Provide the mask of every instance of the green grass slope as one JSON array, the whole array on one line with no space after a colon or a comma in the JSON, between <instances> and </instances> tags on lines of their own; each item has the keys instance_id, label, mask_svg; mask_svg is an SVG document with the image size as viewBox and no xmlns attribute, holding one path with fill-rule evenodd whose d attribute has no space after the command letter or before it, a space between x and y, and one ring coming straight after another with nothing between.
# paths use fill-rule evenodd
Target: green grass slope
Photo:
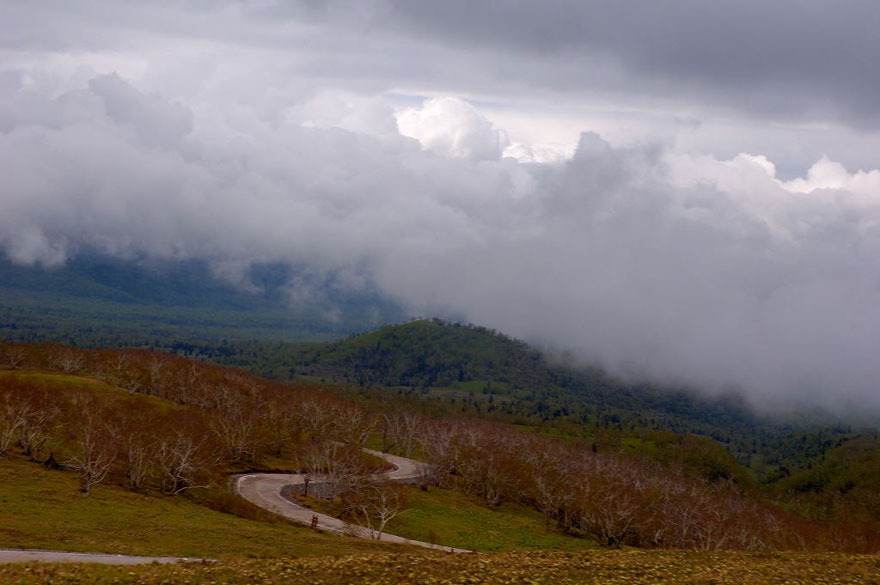
<instances>
[{"instance_id":1,"label":"green grass slope","mask_svg":"<svg viewBox=\"0 0 880 585\"><path fill-rule=\"evenodd\" d=\"M594 539L566 534L559 530L547 518L531 508L509 502L490 508L476 498L451 489L432 488L423 490L415 486L406 486L405 491L405 504L399 514L388 523L386 532L407 538L435 544L480 552L524 550L547 550L576 551L597 548L598 544ZM309 497L301 500L304 504L324 513L337 515L340 507L338 502L330 502Z\"/></svg>"},{"instance_id":2,"label":"green grass slope","mask_svg":"<svg viewBox=\"0 0 880 585\"><path fill-rule=\"evenodd\" d=\"M454 490L436 489L424 491L414 487L408 490L407 510L389 523L388 531L409 538L477 551L507 551L525 549L558 550L575 551L598 547L593 539L575 537L561 533L543 515L532 509L507 502L498 507L489 508L474 499Z\"/></svg>"},{"instance_id":3,"label":"green grass slope","mask_svg":"<svg viewBox=\"0 0 880 585\"><path fill-rule=\"evenodd\" d=\"M49 470L18 457L0 457L0 547L103 552L118 554L164 555L214 558L300 556L346 554L374 550L378 545L372 542L321 534L288 523L250 520L212 510L186 498L143 495L108 484L98 484L87 497L77 490L77 480L74 474Z\"/></svg>"}]
</instances>

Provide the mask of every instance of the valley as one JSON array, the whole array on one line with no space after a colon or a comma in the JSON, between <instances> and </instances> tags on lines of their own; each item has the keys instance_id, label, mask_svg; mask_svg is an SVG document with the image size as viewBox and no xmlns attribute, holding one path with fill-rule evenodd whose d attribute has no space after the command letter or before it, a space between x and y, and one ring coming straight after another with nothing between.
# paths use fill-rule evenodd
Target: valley
<instances>
[{"instance_id":1,"label":"valley","mask_svg":"<svg viewBox=\"0 0 880 585\"><path fill-rule=\"evenodd\" d=\"M595 395L575 370L567 382L531 348L490 331L430 321L413 323L322 346L298 346L283 359L297 372L293 382L269 381L237 369L143 349L87 350L52 344L2 344L0 454L0 542L6 547L218 559L218 564L135 568L131 574L112 569L54 568L12 564L0 567L0 583L74 582L78 579L126 583L154 579L245 582L263 570L245 558L257 556L283 568L266 582L295 583L299 562L332 584L342 577L329 567L357 567L362 554L374 560L362 577L432 584L445 573L451 581L506 582L526 573L539 582L598 582L610 562L632 582L656 570L655 563L673 563L681 579L694 574L681 563L713 564L721 557L693 557L697 550L745 551L724 574L735 580L767 562L755 584L822 563L825 576L858 582L859 566L870 575L875 557L844 557L843 552L873 552L877 545L872 466L876 460L876 439L868 432L838 430L839 438L782 480L768 481L744 464L730 445L747 444L746 427L783 437L786 428L740 414L738 424L713 428L739 438L728 443L664 429L661 420L706 429L709 414L688 418L687 394L665 403L661 390L613 392L610 379L597 385ZM232 494L227 485L268 471L282 478L294 473L336 482L332 500L304 500L337 522L382 523L382 503L394 499L396 508L383 530L440 546L479 551L479 562L405 554L399 564L388 565L383 547L401 547L297 526ZM396 486L377 480L386 463L358 451L365 447L430 462L412 486ZM437 565L432 577L407 577L399 567L425 562ZM552 401L575 416L547 416L541 401ZM787 440L803 445L796 437L829 431L804 427ZM469 337L466 353L448 349L462 346L459 334ZM403 338L407 353L394 350L396 337ZM366 348L386 347L377 361ZM838 563L856 571L836 574ZM548 390L530 393L528 383ZM465 396L456 390L481 387ZM614 553L620 547L640 555ZM454 381L440 380L457 371Z\"/></svg>"}]
</instances>

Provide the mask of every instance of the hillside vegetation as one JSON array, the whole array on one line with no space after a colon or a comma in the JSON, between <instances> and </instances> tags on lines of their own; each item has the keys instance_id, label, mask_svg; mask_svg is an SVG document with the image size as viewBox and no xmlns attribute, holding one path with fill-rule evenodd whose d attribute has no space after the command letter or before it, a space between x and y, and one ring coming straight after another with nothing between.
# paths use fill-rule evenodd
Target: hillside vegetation
<instances>
[{"instance_id":1,"label":"hillside vegetation","mask_svg":"<svg viewBox=\"0 0 880 585\"><path fill-rule=\"evenodd\" d=\"M708 439L661 436L632 445L643 457L600 448L592 441L553 438L495 421L457 415L438 416L394 403L313 386L297 386L265 381L239 370L206 365L169 355L140 350L86 351L61 346L5 344L0 351L7 369L0 376L0 452L74 472L84 495L98 486L113 485L148 494L184 495L208 506L260 519L258 514L227 494L224 481L229 472L278 468L330 475L342 509L353 502L363 511L366 496L384 488L370 483L376 468L359 455L358 447L381 440L385 448L404 455L417 455L433 465L421 481L422 489L457 489L491 510L510 504L533 509L557 530L575 537L589 536L604 544L660 548L767 550L792 548L877 550L874 518L827 517L822 523L802 520L776 507L726 473L694 473L702 460L714 468L711 448L704 459L695 447Z\"/></svg>"},{"instance_id":2,"label":"hillside vegetation","mask_svg":"<svg viewBox=\"0 0 880 585\"><path fill-rule=\"evenodd\" d=\"M740 482L770 484L810 465L832 446L856 435L850 426L812 415L780 419L756 414L733 395L707 399L687 390L621 382L596 369L576 368L551 359L523 342L480 327L446 323L435 319L384 327L372 332L354 335L335 342L302 344L252 342L229 342L218 345L180 342L169 347L171 351L214 362L242 367L274 379L331 382L356 388L358 393L376 399L393 399L430 411L495 419L550 434L589 440L598 447L629 453L641 458L657 456L665 461L694 449L714 463L696 462L707 474L734 477ZM713 440L700 442L695 435ZM670 441L669 430L678 438Z\"/></svg>"}]
</instances>

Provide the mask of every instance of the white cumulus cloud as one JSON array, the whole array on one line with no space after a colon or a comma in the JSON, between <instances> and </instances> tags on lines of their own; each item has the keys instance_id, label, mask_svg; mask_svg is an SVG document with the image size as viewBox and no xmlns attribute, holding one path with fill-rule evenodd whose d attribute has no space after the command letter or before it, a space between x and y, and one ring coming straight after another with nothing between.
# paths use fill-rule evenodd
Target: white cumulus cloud
<instances>
[{"instance_id":1,"label":"white cumulus cloud","mask_svg":"<svg viewBox=\"0 0 880 585\"><path fill-rule=\"evenodd\" d=\"M426 100L420 107L405 109L397 114L398 128L403 135L415 138L426 148L438 154L475 160L492 160L500 157L508 143L506 135L496 128L475 108L467 102L458 98L446 97Z\"/></svg>"}]
</instances>

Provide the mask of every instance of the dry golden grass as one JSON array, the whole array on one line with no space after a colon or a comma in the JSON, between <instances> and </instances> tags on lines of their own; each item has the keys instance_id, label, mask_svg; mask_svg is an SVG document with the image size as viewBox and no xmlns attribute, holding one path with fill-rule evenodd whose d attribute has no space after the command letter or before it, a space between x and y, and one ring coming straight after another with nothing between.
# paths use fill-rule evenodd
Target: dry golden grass
<instances>
[{"instance_id":1,"label":"dry golden grass","mask_svg":"<svg viewBox=\"0 0 880 585\"><path fill-rule=\"evenodd\" d=\"M50 583L57 585L80 583L140 585L174 583L227 585L250 584L275 585L409 584L420 585L511 584L583 584L587 585L642 584L732 585L811 584L880 584L880 557L837 554L757 553L705 553L665 551L606 550L574 553L552 552L509 553L485 555L453 555L424 552L361 554L338 557L224 560L214 565L151 565L135 567L108 567L92 565L0 565L0 585L22 585Z\"/></svg>"}]
</instances>

